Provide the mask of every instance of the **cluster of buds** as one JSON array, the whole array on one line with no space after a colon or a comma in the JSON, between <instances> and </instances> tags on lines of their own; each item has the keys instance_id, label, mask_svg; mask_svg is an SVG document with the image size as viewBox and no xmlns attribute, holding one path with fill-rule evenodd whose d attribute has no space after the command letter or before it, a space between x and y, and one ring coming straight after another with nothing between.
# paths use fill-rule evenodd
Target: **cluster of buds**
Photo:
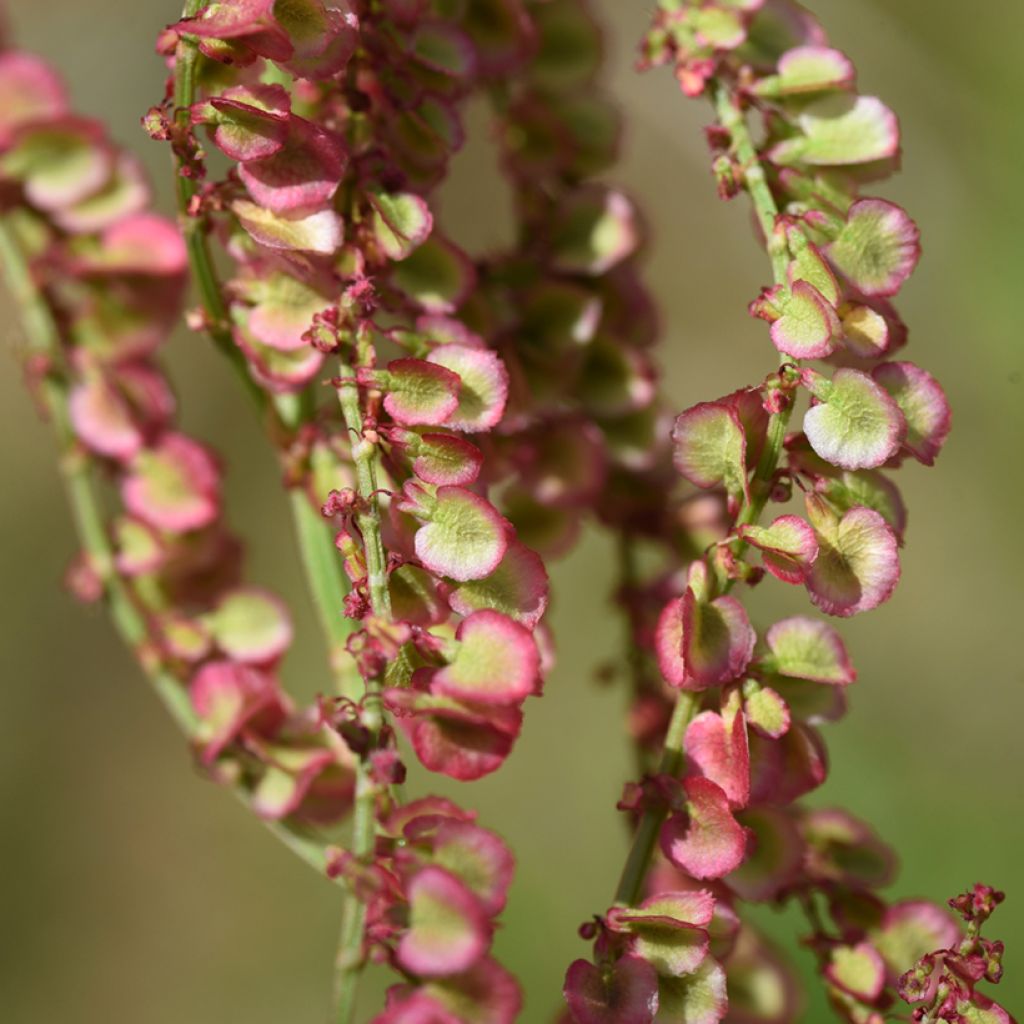
<instances>
[{"instance_id":1,"label":"cluster of buds","mask_svg":"<svg viewBox=\"0 0 1024 1024\"><path fill-rule=\"evenodd\" d=\"M975 988L983 980L996 984L1002 979L1004 943L983 938L980 934L981 928L1004 898L1004 893L977 883L971 890L949 901L949 905L966 922L966 934L958 944L926 954L898 980L898 992L907 1004L918 1004L912 1019L916 1022L932 1021L947 1024L969 1024L974 1021L990 1024L1006 1024L1010 1019L1006 1011Z\"/></svg>"}]
</instances>

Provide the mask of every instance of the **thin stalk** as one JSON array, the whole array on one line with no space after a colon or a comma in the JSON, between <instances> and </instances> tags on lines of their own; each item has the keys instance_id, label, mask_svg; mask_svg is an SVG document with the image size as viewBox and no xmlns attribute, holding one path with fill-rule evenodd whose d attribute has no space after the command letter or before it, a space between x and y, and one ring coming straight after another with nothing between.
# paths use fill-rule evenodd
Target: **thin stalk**
<instances>
[{"instance_id":1,"label":"thin stalk","mask_svg":"<svg viewBox=\"0 0 1024 1024\"><path fill-rule=\"evenodd\" d=\"M655 805L644 811L637 828L615 895L615 902L631 906L636 904L641 894L643 886L667 811L662 805ZM695 693L680 690L677 696L672 718L667 731L658 770L659 774L677 776L683 767L684 739L687 727L696 714L700 706L700 696Z\"/></svg>"},{"instance_id":2,"label":"thin stalk","mask_svg":"<svg viewBox=\"0 0 1024 1024\"><path fill-rule=\"evenodd\" d=\"M261 414L276 419L271 432L293 433L301 426L305 403L272 403L250 374L245 358L233 339L224 291L213 262L204 219L193 212L192 204L198 193L198 183L176 155L176 192L179 220L185 241L190 270L197 288L204 315L206 332L229 362ZM353 624L343 614L343 602L348 589L330 529L313 508L300 487L290 490L290 504L295 532L308 585L328 647L329 662L338 693L354 696L345 645ZM189 109L195 101L199 52L196 38L182 34L176 51L174 74L174 115L177 129L183 137L191 130ZM194 16L203 5L203 0L187 0L182 15L186 18Z\"/></svg>"},{"instance_id":3,"label":"thin stalk","mask_svg":"<svg viewBox=\"0 0 1024 1024\"><path fill-rule=\"evenodd\" d=\"M744 183L751 198L756 215L765 238L771 260L774 278L777 284L785 284L788 256L784 238L779 238L775 231L778 208L768 184L764 169L756 151L746 118L734 95L723 81L717 80L713 84L713 102L721 124L729 133L733 152L739 162Z\"/></svg>"},{"instance_id":4,"label":"thin stalk","mask_svg":"<svg viewBox=\"0 0 1024 1024\"><path fill-rule=\"evenodd\" d=\"M775 229L779 211L751 135L747 119L736 98L725 82L717 79L713 84L713 102L721 124L729 133L733 152L739 162L743 179L765 239L775 284L786 285L789 257L785 240ZM771 494L771 483L778 466L792 410L792 404L787 402L780 411L772 415L769 421L764 449L750 484L751 499L742 510L736 526L750 525L758 521ZM740 555L745 545L740 542L734 548L734 553ZM794 363L792 359L782 355L779 364Z\"/></svg>"},{"instance_id":5,"label":"thin stalk","mask_svg":"<svg viewBox=\"0 0 1024 1024\"><path fill-rule=\"evenodd\" d=\"M104 600L120 638L137 659L158 698L184 735L190 739L195 733L197 720L185 689L178 678L167 668L150 638L148 621L131 589L116 571L115 554L105 523L101 498L94 478L93 461L76 440L70 418L59 331L47 301L36 286L13 229L0 218L0 261L8 288L19 309L26 336L28 353L45 361L46 369L40 388L40 395L58 442L60 471L81 545L102 586ZM299 833L280 822L265 822L266 827L284 844L322 875L325 865L325 842ZM248 796L240 787L233 787L233 793L242 803L248 803Z\"/></svg>"},{"instance_id":6,"label":"thin stalk","mask_svg":"<svg viewBox=\"0 0 1024 1024\"><path fill-rule=\"evenodd\" d=\"M343 383L339 388L339 401L346 428L350 435L360 509L356 520L362 537L367 567L367 583L373 616L383 619L391 618L391 604L387 578L387 560L382 538L376 474L376 447L363 437L363 422L358 388L354 383ZM367 907L351 892L346 904L335 964L335 1021L339 1024L350 1024L354 1017L358 988L365 960L363 946ZM377 786L370 774L366 760L361 759L357 768L351 852L362 863L371 864L375 848ZM378 735L383 722L380 695L380 679L367 679L362 723L374 738ZM354 381L353 367L343 362L340 368L340 378L347 382Z\"/></svg>"},{"instance_id":7,"label":"thin stalk","mask_svg":"<svg viewBox=\"0 0 1024 1024\"><path fill-rule=\"evenodd\" d=\"M785 240L775 230L779 210L770 189L744 114L732 92L723 81L714 81L712 90L714 105L720 121L729 133L733 152L739 162L744 181L765 239L776 283L786 284L788 256ZM640 896L667 811L663 806L653 806L644 812L637 827L616 894L616 902L633 906ZM770 417L764 449L751 480L751 497L739 514L737 525L749 525L758 521L770 496L771 482L778 467L792 406L788 403ZM659 767L659 774L678 775L683 767L685 751L684 744L686 728L699 709L700 697L680 689L666 735ZM738 555L743 552L743 542L737 542L733 551ZM723 581L722 590L729 590L732 581Z\"/></svg>"}]
</instances>

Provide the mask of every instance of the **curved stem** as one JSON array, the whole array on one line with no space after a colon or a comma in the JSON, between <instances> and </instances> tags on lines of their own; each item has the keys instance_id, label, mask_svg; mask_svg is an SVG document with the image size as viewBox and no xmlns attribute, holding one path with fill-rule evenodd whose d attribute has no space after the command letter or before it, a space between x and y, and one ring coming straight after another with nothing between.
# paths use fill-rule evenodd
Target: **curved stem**
<instances>
[{"instance_id":1,"label":"curved stem","mask_svg":"<svg viewBox=\"0 0 1024 1024\"><path fill-rule=\"evenodd\" d=\"M101 498L94 478L93 461L77 440L70 421L67 381L64 372L60 336L52 311L33 279L15 232L0 218L0 259L8 287L20 312L30 354L44 360L45 372L40 383L40 396L55 432L60 452L59 467L80 542L92 568L101 582L104 600L120 638L137 659L159 700L186 737L194 736L197 720L184 686L163 661L156 646L150 642L149 623L132 589L116 571L115 553L105 523ZM263 822L282 843L322 874L325 867L325 842L300 833L281 822ZM249 796L239 787L233 787L233 795L247 805Z\"/></svg>"}]
</instances>

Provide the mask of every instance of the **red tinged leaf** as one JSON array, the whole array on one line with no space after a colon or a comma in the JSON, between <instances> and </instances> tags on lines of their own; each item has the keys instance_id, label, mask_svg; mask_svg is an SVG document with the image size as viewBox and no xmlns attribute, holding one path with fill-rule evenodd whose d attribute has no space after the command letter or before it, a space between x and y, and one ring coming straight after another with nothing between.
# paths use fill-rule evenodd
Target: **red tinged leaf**
<instances>
[{"instance_id":1,"label":"red tinged leaf","mask_svg":"<svg viewBox=\"0 0 1024 1024\"><path fill-rule=\"evenodd\" d=\"M290 816L311 824L326 824L335 822L350 810L354 788L354 775L347 762L350 757L345 747L338 749L313 743L292 743L259 745L259 752L264 762L264 772L252 792L252 808L259 816L268 820L279 820Z\"/></svg>"},{"instance_id":2,"label":"red tinged leaf","mask_svg":"<svg viewBox=\"0 0 1024 1024\"><path fill-rule=\"evenodd\" d=\"M796 359L824 358L832 353L840 333L840 322L832 305L809 281L796 279L789 289L777 286L752 305L751 310L754 314L771 322L770 337L777 350Z\"/></svg>"},{"instance_id":3,"label":"red tinged leaf","mask_svg":"<svg viewBox=\"0 0 1024 1024\"><path fill-rule=\"evenodd\" d=\"M131 408L116 388L99 373L86 374L71 387L68 403L71 422L77 436L87 446L100 455L124 461L129 460L139 451L144 442L142 433L132 414Z\"/></svg>"},{"instance_id":4,"label":"red tinged leaf","mask_svg":"<svg viewBox=\"0 0 1024 1024\"><path fill-rule=\"evenodd\" d=\"M756 637L743 606L734 598L725 596L706 603L699 601L689 587L683 596L672 601L665 607L658 621L655 642L659 665L665 678L671 685L690 690L698 690L737 679L750 662Z\"/></svg>"},{"instance_id":5,"label":"red tinged leaf","mask_svg":"<svg viewBox=\"0 0 1024 1024\"><path fill-rule=\"evenodd\" d=\"M397 424L405 426L445 424L458 407L459 377L455 373L427 361L410 358L400 358L388 363L385 382L384 408Z\"/></svg>"},{"instance_id":6,"label":"red tinged leaf","mask_svg":"<svg viewBox=\"0 0 1024 1024\"><path fill-rule=\"evenodd\" d=\"M277 215L294 216L320 211L327 206L341 182L348 161L342 138L329 130L293 115L288 122L288 137L282 149L267 157L242 163L239 168L239 176L256 203Z\"/></svg>"},{"instance_id":7,"label":"red tinged leaf","mask_svg":"<svg viewBox=\"0 0 1024 1024\"><path fill-rule=\"evenodd\" d=\"M778 143L768 151L771 160L781 165L804 163L813 166L846 166L873 163L895 157L899 154L900 138L898 121L893 112L875 97L833 93L802 107L795 120L801 132Z\"/></svg>"},{"instance_id":8,"label":"red tinged leaf","mask_svg":"<svg viewBox=\"0 0 1024 1024\"><path fill-rule=\"evenodd\" d=\"M872 376L889 394L899 407L906 421L907 431L902 444L913 456L925 465L933 465L947 438L951 428L951 410L945 393L938 381L924 370L912 363L903 361L883 363L874 369Z\"/></svg>"},{"instance_id":9,"label":"red tinged leaf","mask_svg":"<svg viewBox=\"0 0 1024 1024\"><path fill-rule=\"evenodd\" d=\"M575 1024L651 1024L658 1009L658 983L655 969L639 957L625 956L614 963L600 968L584 960L576 960L568 969L563 990L564 996Z\"/></svg>"},{"instance_id":10,"label":"red tinged leaf","mask_svg":"<svg viewBox=\"0 0 1024 1024\"><path fill-rule=\"evenodd\" d=\"M685 809L672 813L662 828L660 839L662 851L671 862L694 878L701 879L721 878L737 868L744 858L747 837L746 832L733 816L725 792L713 782L701 777L689 777L683 783L686 798Z\"/></svg>"},{"instance_id":11,"label":"red tinged leaf","mask_svg":"<svg viewBox=\"0 0 1024 1024\"><path fill-rule=\"evenodd\" d=\"M438 824L432 839L431 856L433 862L459 878L480 900L487 914L492 917L500 913L504 908L515 865L514 857L504 842L494 833L468 822L447 819Z\"/></svg>"},{"instance_id":12,"label":"red tinged leaf","mask_svg":"<svg viewBox=\"0 0 1024 1024\"><path fill-rule=\"evenodd\" d=\"M323 28L314 24L313 31L299 32L296 26L286 25L295 48L295 55L284 63L284 67L297 77L314 80L324 80L336 77L345 69L358 44L359 32L359 18L350 7L349 0L331 0L331 4L341 4L342 10L332 5L325 8ZM323 6L318 1L316 7Z\"/></svg>"},{"instance_id":13,"label":"red tinged leaf","mask_svg":"<svg viewBox=\"0 0 1024 1024\"><path fill-rule=\"evenodd\" d=\"M803 582L818 553L818 543L812 527L806 521L795 515L784 515L777 518L767 527L742 525L737 532L742 539L761 550L765 568L777 578L787 583L798 584Z\"/></svg>"},{"instance_id":14,"label":"red tinged leaf","mask_svg":"<svg viewBox=\"0 0 1024 1024\"><path fill-rule=\"evenodd\" d=\"M219 96L211 98L208 105L197 105L192 108L192 123L207 123L213 127L212 137L216 146L231 159L240 162L264 159L274 155L283 149L289 137L290 96L283 87L276 85L234 86Z\"/></svg>"},{"instance_id":15,"label":"red tinged leaf","mask_svg":"<svg viewBox=\"0 0 1024 1024\"><path fill-rule=\"evenodd\" d=\"M493 959L485 957L463 973L452 977L435 979L424 986L424 991L453 1013L459 1022L471 1021L475 1024L511 1024L518 1019L522 1006L522 997L515 979Z\"/></svg>"},{"instance_id":16,"label":"red tinged leaf","mask_svg":"<svg viewBox=\"0 0 1024 1024\"><path fill-rule=\"evenodd\" d=\"M421 197L412 193L391 194L372 190L366 196L373 209L371 224L375 241L385 255L391 260L399 261L405 258L428 237L433 227L433 217L426 201Z\"/></svg>"},{"instance_id":17,"label":"red tinged leaf","mask_svg":"<svg viewBox=\"0 0 1024 1024\"><path fill-rule=\"evenodd\" d=\"M493 610L482 610L474 613L460 623L455 635L459 646L453 662L434 673L430 692L463 700L504 705L519 703L536 690L539 678L540 658L537 646L529 630L518 622Z\"/></svg>"},{"instance_id":18,"label":"red tinged leaf","mask_svg":"<svg viewBox=\"0 0 1024 1024\"><path fill-rule=\"evenodd\" d=\"M687 479L701 488L724 487L731 496L738 497L747 494L746 455L747 440L738 410L724 402L701 403L685 411L676 420L672 431L674 464L677 470Z\"/></svg>"},{"instance_id":19,"label":"red tinged leaf","mask_svg":"<svg viewBox=\"0 0 1024 1024\"><path fill-rule=\"evenodd\" d=\"M546 609L549 593L549 580L542 559L532 550L516 539L510 543L500 564L490 575L480 580L466 582L454 588L448 596L449 604L454 611L467 616L483 608L493 608L533 629L541 619Z\"/></svg>"},{"instance_id":20,"label":"red tinged leaf","mask_svg":"<svg viewBox=\"0 0 1024 1024\"><path fill-rule=\"evenodd\" d=\"M410 908L410 923L397 948L398 961L407 970L419 976L446 976L464 972L485 954L490 943L490 922L478 898L456 877L440 867L430 866L422 869L408 883L406 892Z\"/></svg>"},{"instance_id":21,"label":"red tinged leaf","mask_svg":"<svg viewBox=\"0 0 1024 1024\"><path fill-rule=\"evenodd\" d=\"M800 96L812 93L852 88L855 77L855 70L851 61L840 51L818 45L806 45L787 50L778 60L777 74L761 80L755 87L755 91L760 95L772 98L780 96Z\"/></svg>"},{"instance_id":22,"label":"red tinged leaf","mask_svg":"<svg viewBox=\"0 0 1024 1024\"><path fill-rule=\"evenodd\" d=\"M170 532L186 532L207 526L218 517L220 502L220 484L217 466L207 449L183 435L169 433L154 447L141 450L136 454L122 483L121 492L125 507L130 513L153 527Z\"/></svg>"},{"instance_id":23,"label":"red tinged leaf","mask_svg":"<svg viewBox=\"0 0 1024 1024\"><path fill-rule=\"evenodd\" d=\"M483 464L483 453L474 445L462 438L451 434L433 433L420 434L414 444L413 471L423 482L439 486L449 485L466 486L473 483L478 477Z\"/></svg>"},{"instance_id":24,"label":"red tinged leaf","mask_svg":"<svg viewBox=\"0 0 1024 1024\"><path fill-rule=\"evenodd\" d=\"M458 344L446 344L435 348L427 357L430 362L450 371L459 378L458 403L457 408L446 424L449 428L468 433L487 431L495 427L503 416L508 394L508 373L500 358L491 351Z\"/></svg>"},{"instance_id":25,"label":"red tinged leaf","mask_svg":"<svg viewBox=\"0 0 1024 1024\"><path fill-rule=\"evenodd\" d=\"M687 728L685 739L685 748L688 762L705 777L716 783L726 794L733 807L744 807L749 799L750 783L750 765L746 725L743 714L734 712L728 722L724 715L711 711L706 711L696 716Z\"/></svg>"},{"instance_id":26,"label":"red tinged leaf","mask_svg":"<svg viewBox=\"0 0 1024 1024\"><path fill-rule=\"evenodd\" d=\"M856 680L856 672L850 660L846 647L837 631L827 623L801 616L797 616L775 623L767 632L765 638L771 657L762 663L770 670L788 677L826 684L846 685Z\"/></svg>"},{"instance_id":27,"label":"red tinged leaf","mask_svg":"<svg viewBox=\"0 0 1024 1024\"><path fill-rule=\"evenodd\" d=\"M398 725L407 736L421 762L429 769L463 781L475 780L493 772L501 766L511 751L522 725L522 712L514 707L474 705L449 698L402 689L392 689L385 692L386 705L396 716Z\"/></svg>"},{"instance_id":28,"label":"red tinged leaf","mask_svg":"<svg viewBox=\"0 0 1024 1024\"><path fill-rule=\"evenodd\" d=\"M883 387L862 371L842 367L835 372L831 381L814 374L805 374L805 380L816 400L804 417L804 431L814 452L828 463L849 470L868 469L880 467L895 454L906 432L906 422L899 408Z\"/></svg>"},{"instance_id":29,"label":"red tinged leaf","mask_svg":"<svg viewBox=\"0 0 1024 1024\"><path fill-rule=\"evenodd\" d=\"M34 55L13 51L0 54L0 145L6 145L14 130L23 125L60 118L67 113L67 95L63 83L46 62Z\"/></svg>"},{"instance_id":30,"label":"red tinged leaf","mask_svg":"<svg viewBox=\"0 0 1024 1024\"><path fill-rule=\"evenodd\" d=\"M960 932L957 925L946 911L927 901L906 900L892 905L887 908L881 921L869 934L868 938L885 962L891 981L908 970L920 959L929 953L954 946L960 941Z\"/></svg>"},{"instance_id":31,"label":"red tinged leaf","mask_svg":"<svg viewBox=\"0 0 1024 1024\"><path fill-rule=\"evenodd\" d=\"M714 914L715 898L704 889L690 892L661 892L643 901L638 908L612 906L605 919L609 929L630 935L629 951L651 965L660 976L682 976L691 974L700 967L708 953L710 941L706 926L710 925Z\"/></svg>"},{"instance_id":32,"label":"red tinged leaf","mask_svg":"<svg viewBox=\"0 0 1024 1024\"><path fill-rule=\"evenodd\" d=\"M325 255L333 254L343 243L343 228L342 221L334 210L326 209L308 213L300 211L281 216L249 200L239 199L231 204L231 210L238 218L239 222L254 240L268 249L317 253Z\"/></svg>"},{"instance_id":33,"label":"red tinged leaf","mask_svg":"<svg viewBox=\"0 0 1024 1024\"><path fill-rule=\"evenodd\" d=\"M880 954L870 943L862 942L854 946L839 945L832 950L824 974L828 981L862 1003L875 1003L884 989L886 978L885 964Z\"/></svg>"},{"instance_id":34,"label":"red tinged leaf","mask_svg":"<svg viewBox=\"0 0 1024 1024\"><path fill-rule=\"evenodd\" d=\"M863 822L843 810L835 808L821 808L804 811L799 823L806 847L805 871L812 877L855 889L863 887L882 888L894 880L896 869L896 854Z\"/></svg>"},{"instance_id":35,"label":"red tinged leaf","mask_svg":"<svg viewBox=\"0 0 1024 1024\"><path fill-rule=\"evenodd\" d=\"M258 723L266 730L282 722L286 709L283 696L275 679L266 673L228 661L213 661L203 666L192 679L189 690L192 707L200 719L195 739L201 745L203 761L208 764L215 760L227 745L234 741L246 726Z\"/></svg>"},{"instance_id":36,"label":"red tinged leaf","mask_svg":"<svg viewBox=\"0 0 1024 1024\"><path fill-rule=\"evenodd\" d=\"M461 582L483 579L496 570L508 547L511 529L508 523L487 500L461 487L445 486L437 489L434 502L429 512L429 520L417 531L414 542L416 553L425 567L434 572Z\"/></svg>"},{"instance_id":37,"label":"red tinged leaf","mask_svg":"<svg viewBox=\"0 0 1024 1024\"><path fill-rule=\"evenodd\" d=\"M867 296L891 296L896 294L915 268L920 256L919 232L915 224L901 207L882 199L868 198L854 201L847 214L847 219L838 236L828 247L827 255L838 271L849 280L857 291Z\"/></svg>"},{"instance_id":38,"label":"red tinged leaf","mask_svg":"<svg viewBox=\"0 0 1024 1024\"><path fill-rule=\"evenodd\" d=\"M808 510L819 541L819 554L805 582L813 603L824 612L841 617L848 617L874 608L888 600L895 588L900 576L898 542L892 529L879 513L863 507L854 507L840 518L815 497L808 495Z\"/></svg>"}]
</instances>

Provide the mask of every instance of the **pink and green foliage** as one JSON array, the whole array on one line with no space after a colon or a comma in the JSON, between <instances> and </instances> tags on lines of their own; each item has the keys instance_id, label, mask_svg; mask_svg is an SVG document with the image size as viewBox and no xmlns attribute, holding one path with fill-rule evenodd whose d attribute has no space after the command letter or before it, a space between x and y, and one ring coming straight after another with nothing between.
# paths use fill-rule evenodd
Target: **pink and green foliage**
<instances>
[{"instance_id":1,"label":"pink and green foliage","mask_svg":"<svg viewBox=\"0 0 1024 1024\"><path fill-rule=\"evenodd\" d=\"M670 418L652 354L659 322L636 267L644 233L634 200L601 180L617 156L620 118L597 84L603 41L585 0L192 0L159 39L171 80L143 125L174 153L179 226L152 213L140 167L91 120L72 113L64 86L44 62L20 52L0 52L0 173L4 259L28 326L27 376L56 427L85 550L69 576L81 596L103 600L212 779L232 788L285 842L347 892L338 967L336 1020L350 1024L362 966L373 960L399 975L373 1024L513 1024L524 1006L517 982L491 953L515 865L507 844L446 798L403 798L407 760L464 783L497 771L511 754L555 654L547 626L548 562L568 550L588 520L613 533L621 553L620 605L629 627L630 732L644 770L619 802L636 831L613 903L579 929L594 951L567 969L564 1020L582 1024L788 1024L800 1005L792 972L748 919L746 904L794 902L809 914L809 945L836 1013L851 1024L880 1024L900 997L921 1022L1007 1024L1012 1018L975 986L1000 979L1002 946L979 935L1001 894L980 886L952 903L967 929L930 902L882 900L894 857L867 826L839 809L806 808L799 800L825 783L829 765L821 728L843 716L856 674L842 637L828 621L800 614L755 627L742 594L765 581L802 585L821 614L841 619L883 605L898 584L907 513L890 474L908 457L932 466L951 428L941 384L917 364L892 358L908 336L892 302L920 259L919 229L898 205L859 190L894 171L901 151L897 118L878 98L858 94L854 66L794 0L659 0L640 63L671 66L683 94L712 102L712 167L723 199L749 193L773 274L749 311L766 322L776 369ZM234 367L279 457L309 584L326 638L333 687L304 709L285 690L293 615L276 596L243 580L241 546L225 525L223 468L213 450L179 430L174 395L154 356L180 315L187 270L199 286L189 325L208 334ZM508 249L474 255L446 233L436 194L465 135L468 103L486 101L519 226Z\"/></svg>"}]
</instances>

